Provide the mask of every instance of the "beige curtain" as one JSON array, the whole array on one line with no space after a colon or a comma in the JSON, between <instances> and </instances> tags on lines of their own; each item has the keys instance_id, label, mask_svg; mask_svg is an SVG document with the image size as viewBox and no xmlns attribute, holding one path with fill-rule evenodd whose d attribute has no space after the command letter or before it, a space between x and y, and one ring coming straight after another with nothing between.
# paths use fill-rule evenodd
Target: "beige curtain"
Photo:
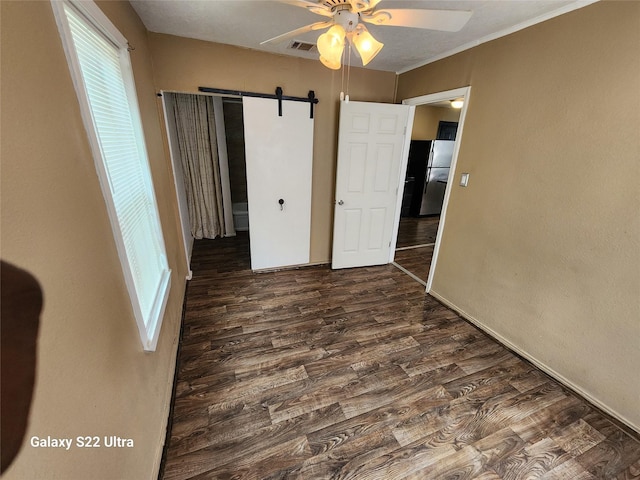
<instances>
[{"instance_id":1,"label":"beige curtain","mask_svg":"<svg viewBox=\"0 0 640 480\"><path fill-rule=\"evenodd\" d=\"M173 113L175 117L176 129L187 198L192 236L197 239L225 236L225 227L220 173L212 96L166 93L173 96Z\"/></svg>"}]
</instances>

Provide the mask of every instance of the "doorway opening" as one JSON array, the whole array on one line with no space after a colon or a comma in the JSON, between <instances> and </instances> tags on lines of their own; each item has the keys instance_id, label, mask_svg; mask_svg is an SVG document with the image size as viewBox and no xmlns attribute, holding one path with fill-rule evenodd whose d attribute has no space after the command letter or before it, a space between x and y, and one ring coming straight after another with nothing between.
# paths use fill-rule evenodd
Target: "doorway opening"
<instances>
[{"instance_id":1,"label":"doorway opening","mask_svg":"<svg viewBox=\"0 0 640 480\"><path fill-rule=\"evenodd\" d=\"M403 100L403 104L412 105L416 107L406 174L402 206L393 264L430 290L445 223L447 207L455 176L455 169L470 92L470 87L457 89ZM464 103L461 109L452 108L450 100L464 98Z\"/></svg>"},{"instance_id":2,"label":"doorway opening","mask_svg":"<svg viewBox=\"0 0 640 480\"><path fill-rule=\"evenodd\" d=\"M213 117L216 121L210 120L211 129L215 131L215 145L211 145L217 150L218 163L225 214L226 237L235 237L238 232L248 238L248 219L246 173L244 150L243 108L241 98L206 95L213 98ZM173 171L186 258L188 272L187 279L191 279L191 260L194 238L192 234L187 199L184 170L182 165L178 134L178 117L182 118L175 110L176 95L202 96L202 94L162 91L162 100L167 136Z\"/></svg>"}]
</instances>

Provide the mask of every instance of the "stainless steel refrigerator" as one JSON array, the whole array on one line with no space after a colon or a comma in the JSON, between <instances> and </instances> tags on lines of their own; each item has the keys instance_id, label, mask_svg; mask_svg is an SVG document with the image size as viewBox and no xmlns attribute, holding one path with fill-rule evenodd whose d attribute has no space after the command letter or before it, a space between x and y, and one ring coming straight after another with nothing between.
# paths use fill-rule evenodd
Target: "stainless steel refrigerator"
<instances>
[{"instance_id":1,"label":"stainless steel refrigerator","mask_svg":"<svg viewBox=\"0 0 640 480\"><path fill-rule=\"evenodd\" d=\"M431 143L427 164L427 169L424 181L424 186L422 190L422 198L419 215L438 215L441 211L453 153L453 149L455 141L449 140L434 140Z\"/></svg>"}]
</instances>

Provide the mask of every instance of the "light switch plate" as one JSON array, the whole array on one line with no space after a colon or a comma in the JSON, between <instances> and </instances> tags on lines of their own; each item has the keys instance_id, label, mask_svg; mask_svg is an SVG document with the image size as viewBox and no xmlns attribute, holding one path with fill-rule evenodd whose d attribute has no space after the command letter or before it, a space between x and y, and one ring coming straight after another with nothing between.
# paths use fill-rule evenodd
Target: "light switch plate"
<instances>
[{"instance_id":1,"label":"light switch plate","mask_svg":"<svg viewBox=\"0 0 640 480\"><path fill-rule=\"evenodd\" d=\"M469 173L462 173L461 175L460 182L460 186L465 187L468 185L469 175Z\"/></svg>"}]
</instances>

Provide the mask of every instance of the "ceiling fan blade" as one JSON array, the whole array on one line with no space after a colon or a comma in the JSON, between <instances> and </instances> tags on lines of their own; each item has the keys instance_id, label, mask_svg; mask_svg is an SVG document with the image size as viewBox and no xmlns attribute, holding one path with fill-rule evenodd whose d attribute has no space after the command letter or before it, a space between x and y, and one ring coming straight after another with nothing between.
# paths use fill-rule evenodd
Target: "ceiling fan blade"
<instances>
[{"instance_id":1,"label":"ceiling fan blade","mask_svg":"<svg viewBox=\"0 0 640 480\"><path fill-rule=\"evenodd\" d=\"M376 7L376 5L382 0L369 0L369 8L372 9Z\"/></svg>"},{"instance_id":2,"label":"ceiling fan blade","mask_svg":"<svg viewBox=\"0 0 640 480\"><path fill-rule=\"evenodd\" d=\"M262 45L270 43L274 44L283 42L284 41L307 32L327 28L333 25L333 21L328 21L324 22L317 22L285 33L264 41L259 44Z\"/></svg>"},{"instance_id":3,"label":"ceiling fan blade","mask_svg":"<svg viewBox=\"0 0 640 480\"><path fill-rule=\"evenodd\" d=\"M375 6L382 0L348 0L351 5L351 11L355 13L361 13L359 12L369 11L375 8Z\"/></svg>"},{"instance_id":4,"label":"ceiling fan blade","mask_svg":"<svg viewBox=\"0 0 640 480\"><path fill-rule=\"evenodd\" d=\"M413 9L385 9L375 11L370 15L361 15L361 19L366 22L379 25L397 26L455 32L461 30L471 17L472 11L435 10Z\"/></svg>"},{"instance_id":5,"label":"ceiling fan blade","mask_svg":"<svg viewBox=\"0 0 640 480\"><path fill-rule=\"evenodd\" d=\"M329 17L333 17L333 12L331 12L331 9L322 4L318 4L318 3L311 0L279 0L280 2L304 8L312 12L313 13Z\"/></svg>"}]
</instances>

